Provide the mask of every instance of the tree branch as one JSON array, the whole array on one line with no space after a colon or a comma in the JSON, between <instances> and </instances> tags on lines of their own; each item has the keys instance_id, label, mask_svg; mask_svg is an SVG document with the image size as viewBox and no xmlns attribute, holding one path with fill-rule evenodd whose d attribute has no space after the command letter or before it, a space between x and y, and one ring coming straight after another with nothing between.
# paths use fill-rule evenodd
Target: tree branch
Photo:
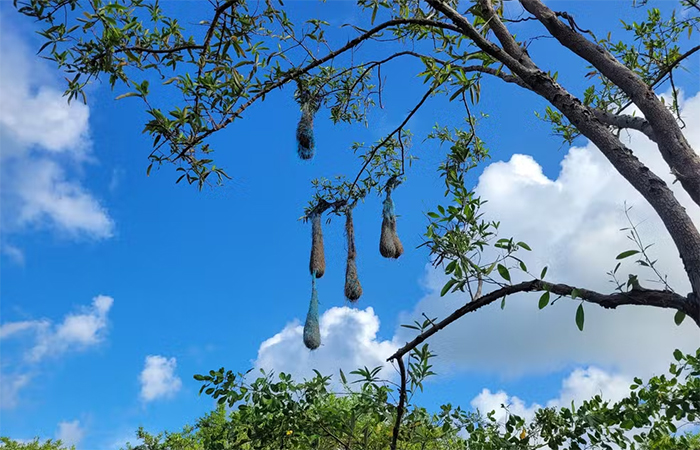
<instances>
[{"instance_id":1,"label":"tree branch","mask_svg":"<svg viewBox=\"0 0 700 450\"><path fill-rule=\"evenodd\" d=\"M395 423L392 433L392 438L390 446L390 450L396 450L398 441L401 422L404 411L406 398L406 371L402 357L397 357L396 361L399 368L400 376L400 381L399 400L397 408Z\"/></svg>"},{"instance_id":2,"label":"tree branch","mask_svg":"<svg viewBox=\"0 0 700 450\"><path fill-rule=\"evenodd\" d=\"M175 159L182 158L187 152L212 134L226 127L242 114L250 106L273 90L283 86L289 82L294 80L351 49L352 49L381 31L394 26L403 25L415 25L430 26L453 31L460 32L459 28L453 25L439 22L427 19L393 19L378 25L351 40L345 45L336 50L329 53L325 56L312 62L300 69L293 69L276 81L269 84L263 88L229 115L226 119L210 129L202 133L183 148Z\"/></svg>"},{"instance_id":3,"label":"tree branch","mask_svg":"<svg viewBox=\"0 0 700 450\"><path fill-rule=\"evenodd\" d=\"M435 85L426 92L416 106L412 109L399 126L395 129L373 148L367 157L361 169L358 173L348 191L348 197L351 195L361 175L372 160L377 151L390 140L393 135L399 132L415 114L435 90Z\"/></svg>"},{"instance_id":4,"label":"tree branch","mask_svg":"<svg viewBox=\"0 0 700 450\"><path fill-rule=\"evenodd\" d=\"M597 119L604 123L618 128L633 129L641 132L647 136L652 141L656 142L656 138L653 130L650 124L642 117L627 115L610 113L599 109L591 109Z\"/></svg>"},{"instance_id":5,"label":"tree branch","mask_svg":"<svg viewBox=\"0 0 700 450\"><path fill-rule=\"evenodd\" d=\"M548 291L561 296L570 296L575 289L577 297L589 303L596 304L605 308L612 309L625 305L640 305L674 309L683 312L694 320L700 328L700 309L697 302L673 292L643 289L635 289L625 293L604 294L563 284L552 284L538 279L506 286L467 303L396 351L387 361L398 360L427 339L448 325L467 314L492 303L508 295L523 292Z\"/></svg>"},{"instance_id":6,"label":"tree branch","mask_svg":"<svg viewBox=\"0 0 700 450\"><path fill-rule=\"evenodd\" d=\"M526 50L520 45L517 42L506 27L494 9L491 0L480 0L480 4L485 14L484 19L488 22L491 29L507 53L524 65L528 67L535 67L534 63L529 56Z\"/></svg>"},{"instance_id":7,"label":"tree branch","mask_svg":"<svg viewBox=\"0 0 700 450\"><path fill-rule=\"evenodd\" d=\"M670 168L679 174L678 178L684 188L696 204L700 205L700 156L691 148L674 117L665 105L661 103L652 89L633 71L621 63L603 47L594 42L590 41L560 20L555 12L550 9L539 0L519 0L524 8L536 17L559 42L580 57L592 64L597 70L621 89L638 106L653 129L660 152Z\"/></svg>"},{"instance_id":8,"label":"tree branch","mask_svg":"<svg viewBox=\"0 0 700 450\"><path fill-rule=\"evenodd\" d=\"M456 25L480 48L504 64L536 93L551 103L585 136L598 148L614 167L650 204L658 214L672 238L679 252L694 293L693 300L700 304L700 232L667 184L644 164L601 122L595 119L593 112L578 99L557 83L547 74L538 68L530 68L526 67L479 34L468 20L451 7L440 0L426 0L429 4L442 13ZM537 0L519 0L525 5L535 5L538 9L537 14L530 10L539 20L543 20L541 8L545 9L545 16L587 43L594 46L558 20L555 14ZM684 181L688 172L694 173L694 180L689 183L698 185L698 198L700 201L700 157L689 148L699 162L698 170L685 168L679 172L679 180ZM645 118L651 123L660 149L665 145L673 145L663 140L670 135L667 129L660 132L646 113ZM667 115L673 119L671 127L680 131L672 115L661 105ZM647 86L647 92L653 101L660 103L653 92ZM680 154L684 148L677 149ZM551 33L556 37L556 30Z\"/></svg>"}]
</instances>

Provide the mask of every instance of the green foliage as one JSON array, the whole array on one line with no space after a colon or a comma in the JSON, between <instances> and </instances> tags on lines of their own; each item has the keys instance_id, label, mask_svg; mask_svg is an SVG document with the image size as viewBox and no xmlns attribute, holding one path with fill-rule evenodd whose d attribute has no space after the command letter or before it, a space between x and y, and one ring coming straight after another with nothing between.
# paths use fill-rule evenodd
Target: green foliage
<instances>
[{"instance_id":1,"label":"green foliage","mask_svg":"<svg viewBox=\"0 0 700 450\"><path fill-rule=\"evenodd\" d=\"M64 446L60 440L53 440L49 439L43 442L36 438L34 440L27 442L21 442L5 437L0 437L0 448L4 450L74 450L75 446L68 447Z\"/></svg>"},{"instance_id":2,"label":"green foliage","mask_svg":"<svg viewBox=\"0 0 700 450\"><path fill-rule=\"evenodd\" d=\"M700 348L695 355L685 355L676 350L668 375L655 376L645 383L636 378L626 397L615 403L605 401L598 395L571 407L538 409L530 420L508 412L504 421L498 422L493 412L472 413L446 403L433 413L409 400L400 427L398 448L410 450L443 449L492 450L512 449L532 450L541 448L578 450L619 448L635 450L698 450L700 435L680 432L681 425L700 425ZM264 373L249 384L241 374L235 377L222 369L194 377L204 383L202 389L233 408L227 410L223 405L180 432L152 435L140 429L137 435L144 443L128 450L305 449L385 449L389 447L396 411L393 383L380 378L379 368L371 369L364 368L351 373L357 378L350 382L342 371L339 375L341 392L332 392L331 378L318 373L310 380L295 383L288 374L280 373L277 377ZM418 389L426 376L432 375L429 362L432 355L426 346L412 354L409 376L411 393ZM408 328L425 329L430 320Z\"/></svg>"}]
</instances>

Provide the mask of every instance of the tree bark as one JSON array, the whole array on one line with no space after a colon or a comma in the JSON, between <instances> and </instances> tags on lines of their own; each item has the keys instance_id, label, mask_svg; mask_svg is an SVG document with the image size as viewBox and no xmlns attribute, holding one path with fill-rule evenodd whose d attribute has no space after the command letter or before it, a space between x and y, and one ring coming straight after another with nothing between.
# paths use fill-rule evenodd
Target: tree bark
<instances>
[{"instance_id":1,"label":"tree bark","mask_svg":"<svg viewBox=\"0 0 700 450\"><path fill-rule=\"evenodd\" d=\"M700 156L691 148L671 111L661 102L651 87L644 82L639 76L621 63L612 55L602 47L586 38L559 20L556 14L539 0L519 0L524 8L536 17L559 42L574 53L590 63L625 93L638 106L653 130L660 153L696 204L700 205Z\"/></svg>"},{"instance_id":2,"label":"tree bark","mask_svg":"<svg viewBox=\"0 0 700 450\"><path fill-rule=\"evenodd\" d=\"M468 20L450 6L439 0L426 0L428 4L443 14L480 48L504 64L536 93L547 100L564 114L571 123L599 149L621 175L648 201L660 217L676 245L692 288L692 294L687 297L696 304L700 304L700 233L684 209L666 183L641 162L606 126L596 118L594 113L577 98L571 94L538 67L526 67L495 44L482 37ZM662 135L653 127L656 138L662 140ZM520 0L525 3L538 1L536 0ZM678 128L674 119L673 127ZM693 317L698 322L700 317ZM668 135L667 129L663 135Z\"/></svg>"}]
</instances>

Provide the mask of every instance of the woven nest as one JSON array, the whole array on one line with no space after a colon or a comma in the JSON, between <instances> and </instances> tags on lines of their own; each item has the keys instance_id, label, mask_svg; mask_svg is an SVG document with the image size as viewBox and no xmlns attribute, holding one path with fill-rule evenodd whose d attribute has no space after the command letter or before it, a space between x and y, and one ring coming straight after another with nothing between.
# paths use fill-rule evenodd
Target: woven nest
<instances>
[{"instance_id":1,"label":"woven nest","mask_svg":"<svg viewBox=\"0 0 700 450\"><path fill-rule=\"evenodd\" d=\"M312 293L303 333L303 340L306 347L311 350L317 349L321 345L321 340L319 324L318 303L318 297L315 285L315 277L312 276Z\"/></svg>"},{"instance_id":2,"label":"woven nest","mask_svg":"<svg viewBox=\"0 0 700 450\"><path fill-rule=\"evenodd\" d=\"M380 254L387 258L399 258L403 253L404 249L396 230L396 219L393 201L390 196L390 192L387 190L387 196L384 202L382 223L380 239Z\"/></svg>"},{"instance_id":3,"label":"woven nest","mask_svg":"<svg viewBox=\"0 0 700 450\"><path fill-rule=\"evenodd\" d=\"M315 278L321 278L325 272L325 264L324 247L321 220L321 215L314 213L311 218L312 226L312 243L309 267L310 273L315 274Z\"/></svg>"},{"instance_id":4,"label":"woven nest","mask_svg":"<svg viewBox=\"0 0 700 450\"><path fill-rule=\"evenodd\" d=\"M296 134L297 142L298 146L297 147L298 154L301 159L308 160L313 158L315 150L315 142L313 130L313 115L309 112L304 110L298 124Z\"/></svg>"},{"instance_id":5,"label":"woven nest","mask_svg":"<svg viewBox=\"0 0 700 450\"><path fill-rule=\"evenodd\" d=\"M362 288L358 277L356 263L356 251L354 239L354 228L351 211L346 212L346 230L348 253L347 258L345 284L345 297L352 302L356 301L362 296Z\"/></svg>"}]
</instances>

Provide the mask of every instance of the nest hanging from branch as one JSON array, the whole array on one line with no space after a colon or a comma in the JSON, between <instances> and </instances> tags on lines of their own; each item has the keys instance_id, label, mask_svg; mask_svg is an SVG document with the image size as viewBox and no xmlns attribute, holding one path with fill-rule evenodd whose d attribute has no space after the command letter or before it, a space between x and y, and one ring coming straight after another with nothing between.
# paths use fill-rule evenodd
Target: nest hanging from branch
<instances>
[{"instance_id":1,"label":"nest hanging from branch","mask_svg":"<svg viewBox=\"0 0 700 450\"><path fill-rule=\"evenodd\" d=\"M380 254L387 258L399 258L403 253L404 249L396 230L396 218L394 204L391 195L391 188L389 184L386 188L386 197L383 203L382 222L380 241Z\"/></svg>"},{"instance_id":2,"label":"nest hanging from branch","mask_svg":"<svg viewBox=\"0 0 700 450\"><path fill-rule=\"evenodd\" d=\"M315 350L320 346L321 342L318 307L318 297L316 287L316 273L312 273L312 293L303 332L303 341L306 347L311 350Z\"/></svg>"},{"instance_id":3,"label":"nest hanging from branch","mask_svg":"<svg viewBox=\"0 0 700 450\"><path fill-rule=\"evenodd\" d=\"M321 214L316 212L311 215L312 231L312 243L309 266L310 272L315 278L321 278L325 272L325 263L324 246L321 219Z\"/></svg>"},{"instance_id":4,"label":"nest hanging from branch","mask_svg":"<svg viewBox=\"0 0 700 450\"><path fill-rule=\"evenodd\" d=\"M297 150L299 157L304 160L312 159L315 153L315 141L313 127L314 121L314 117L320 106L320 99L315 95L311 93L309 89L302 80L298 80L297 97L302 114L298 123L296 132Z\"/></svg>"},{"instance_id":5,"label":"nest hanging from branch","mask_svg":"<svg viewBox=\"0 0 700 450\"><path fill-rule=\"evenodd\" d=\"M345 280L345 296L349 301L354 302L358 300L362 294L362 288L358 277L356 263L356 252L354 236L354 226L352 216L352 209L348 208L346 212L346 221L345 228L347 239L347 258Z\"/></svg>"}]
</instances>

